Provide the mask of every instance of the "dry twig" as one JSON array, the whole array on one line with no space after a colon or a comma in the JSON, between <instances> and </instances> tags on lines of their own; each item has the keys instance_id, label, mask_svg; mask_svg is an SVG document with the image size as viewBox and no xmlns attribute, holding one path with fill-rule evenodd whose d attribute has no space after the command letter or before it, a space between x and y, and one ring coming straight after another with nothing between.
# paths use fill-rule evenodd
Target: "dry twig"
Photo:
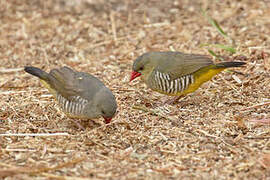
<instances>
[{"instance_id":1,"label":"dry twig","mask_svg":"<svg viewBox=\"0 0 270 180\"><path fill-rule=\"evenodd\" d=\"M243 111L252 110L250 109L258 108L262 106L270 105L270 101L268 102L266 102L254 105L243 109L241 110Z\"/></svg>"},{"instance_id":2,"label":"dry twig","mask_svg":"<svg viewBox=\"0 0 270 180\"><path fill-rule=\"evenodd\" d=\"M37 137L35 136L42 137L57 136L69 136L69 134L67 133L41 133L37 134L23 133L16 133L12 134L0 134L0 136L6 136L4 137L13 136L20 136L24 137L26 136L30 136Z\"/></svg>"},{"instance_id":3,"label":"dry twig","mask_svg":"<svg viewBox=\"0 0 270 180\"><path fill-rule=\"evenodd\" d=\"M132 107L134 109L141 110L145 112L148 112L159 117L164 118L171 121L175 121L176 120L168 116L164 115L163 115L159 113L155 110L146 108L146 107L136 105Z\"/></svg>"}]
</instances>

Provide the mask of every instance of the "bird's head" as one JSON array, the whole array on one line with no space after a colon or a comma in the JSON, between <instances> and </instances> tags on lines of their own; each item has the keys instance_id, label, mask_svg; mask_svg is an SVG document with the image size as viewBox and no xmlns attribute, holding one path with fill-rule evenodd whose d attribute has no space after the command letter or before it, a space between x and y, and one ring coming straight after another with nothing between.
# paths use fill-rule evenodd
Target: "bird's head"
<instances>
[{"instance_id":1,"label":"bird's head","mask_svg":"<svg viewBox=\"0 0 270 180\"><path fill-rule=\"evenodd\" d=\"M114 96L110 90L106 88L103 88L97 95L95 100L96 102L96 103L98 114L104 118L106 124L110 123L112 119L115 115L116 114L117 106L116 100Z\"/></svg>"},{"instance_id":2,"label":"bird's head","mask_svg":"<svg viewBox=\"0 0 270 180\"><path fill-rule=\"evenodd\" d=\"M131 74L130 81L131 81L138 77L142 75L143 78L148 77L153 70L157 65L157 63L159 59L159 54L156 52L149 52L140 56L134 61L132 69L133 70Z\"/></svg>"}]
</instances>

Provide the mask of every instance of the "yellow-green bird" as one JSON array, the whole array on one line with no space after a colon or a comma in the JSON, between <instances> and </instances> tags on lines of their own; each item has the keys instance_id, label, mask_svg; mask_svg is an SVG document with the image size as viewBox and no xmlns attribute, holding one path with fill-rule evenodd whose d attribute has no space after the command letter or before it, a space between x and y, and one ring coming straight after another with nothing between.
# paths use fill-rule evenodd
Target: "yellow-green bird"
<instances>
[{"instance_id":1,"label":"yellow-green bird","mask_svg":"<svg viewBox=\"0 0 270 180\"><path fill-rule=\"evenodd\" d=\"M234 67L238 67L242 66L247 63L241 62L225 62L214 64L212 60L206 55L189 54L178 52L149 52L140 56L134 61L132 69L133 69L130 79L130 81L142 75L142 80L146 83L149 88L160 93L172 96L180 96L188 94L193 92L199 88L203 83L208 81L214 76L222 71L227 68Z\"/></svg>"},{"instance_id":2,"label":"yellow-green bird","mask_svg":"<svg viewBox=\"0 0 270 180\"><path fill-rule=\"evenodd\" d=\"M106 123L109 123L116 112L117 104L114 96L110 90L97 78L88 73L75 71L68 67L63 67L59 69L53 69L48 73L38 68L30 66L23 68L26 72L38 77L42 83L56 99L63 110L68 116L72 118L93 119L103 117Z\"/></svg>"}]
</instances>

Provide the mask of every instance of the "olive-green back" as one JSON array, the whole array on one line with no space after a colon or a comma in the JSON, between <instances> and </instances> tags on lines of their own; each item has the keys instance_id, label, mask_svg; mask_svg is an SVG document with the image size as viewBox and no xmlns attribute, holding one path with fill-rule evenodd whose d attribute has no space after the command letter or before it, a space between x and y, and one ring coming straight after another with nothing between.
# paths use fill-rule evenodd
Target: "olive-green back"
<instances>
[{"instance_id":1,"label":"olive-green back","mask_svg":"<svg viewBox=\"0 0 270 180\"><path fill-rule=\"evenodd\" d=\"M171 79L173 80L185 75L191 74L196 71L204 67L206 67L213 64L213 61L207 56L203 55L191 54L187 54L179 52L152 52L153 54L153 58L156 58L157 61L159 61L158 66L154 69L160 72L169 74Z\"/></svg>"},{"instance_id":2,"label":"olive-green back","mask_svg":"<svg viewBox=\"0 0 270 180\"><path fill-rule=\"evenodd\" d=\"M54 69L50 71L49 76L50 74L50 83L49 81L50 86L55 89L64 97L68 99L73 96L79 96L83 98L88 100L92 100L94 96L101 88L105 88L105 86L100 80L93 76L87 73L74 71L71 69L67 67L63 67L59 69Z\"/></svg>"}]
</instances>

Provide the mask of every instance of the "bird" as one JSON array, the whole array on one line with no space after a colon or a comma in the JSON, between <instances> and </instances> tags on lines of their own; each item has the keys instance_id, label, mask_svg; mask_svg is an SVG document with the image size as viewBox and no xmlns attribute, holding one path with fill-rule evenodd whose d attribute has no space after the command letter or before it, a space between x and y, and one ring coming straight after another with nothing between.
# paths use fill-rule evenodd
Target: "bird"
<instances>
[{"instance_id":1,"label":"bird","mask_svg":"<svg viewBox=\"0 0 270 180\"><path fill-rule=\"evenodd\" d=\"M42 84L46 87L56 100L66 115L71 118L88 119L96 119L100 117L104 118L106 124L110 123L112 119L116 113L117 107L116 97L112 94L111 90L106 87L99 79L92 75L88 73L75 71L70 68L66 66L62 67L58 69L53 69L48 73L44 71L39 68L31 66L25 66L24 71L39 78Z\"/></svg>"},{"instance_id":2,"label":"bird","mask_svg":"<svg viewBox=\"0 0 270 180\"><path fill-rule=\"evenodd\" d=\"M140 56L133 62L132 71L130 78L130 82L131 81L140 76L147 86L154 91L171 96L178 96L174 100L169 103L174 103L179 100L179 98L187 94L191 93L195 91L204 83L210 80L214 76L222 71L227 68L234 67L241 67L247 63L239 61L214 63L209 56L205 55L195 54L189 54L180 52L172 51L168 51L166 52L149 52L145 53Z\"/></svg>"}]
</instances>

